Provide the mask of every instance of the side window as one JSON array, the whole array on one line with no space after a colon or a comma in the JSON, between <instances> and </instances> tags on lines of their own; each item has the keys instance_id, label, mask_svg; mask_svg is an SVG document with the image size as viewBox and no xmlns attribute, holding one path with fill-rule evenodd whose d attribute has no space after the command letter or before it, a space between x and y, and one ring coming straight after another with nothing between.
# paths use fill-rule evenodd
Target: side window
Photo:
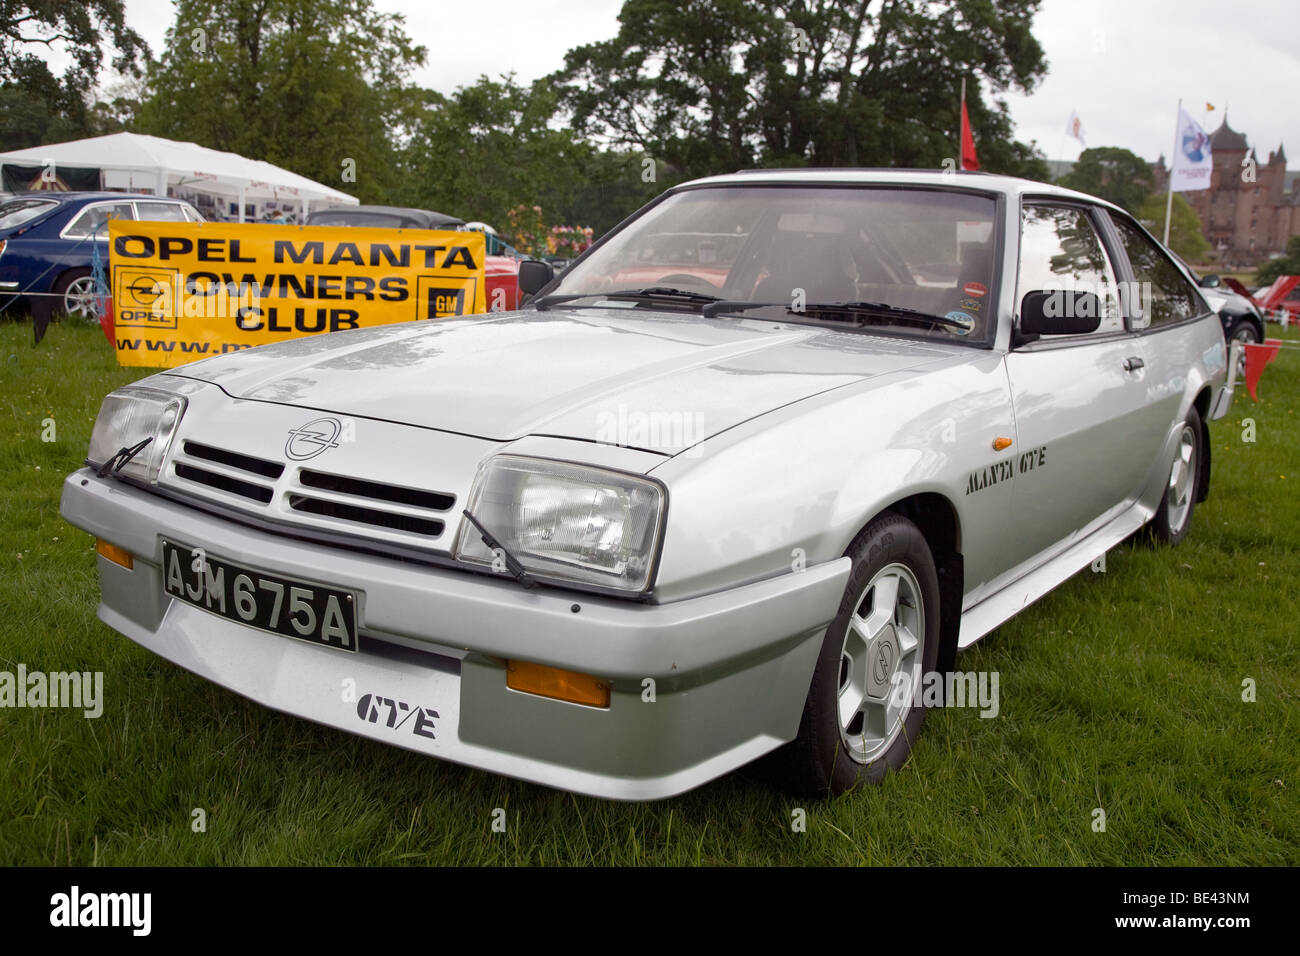
<instances>
[{"instance_id":1,"label":"side window","mask_svg":"<svg viewBox=\"0 0 1300 956\"><path fill-rule=\"evenodd\" d=\"M1112 215L1112 219L1120 235L1137 283L1132 300L1134 311L1143 314L1134 323L1137 328L1156 327L1200 315L1205 309L1202 298L1195 287L1160 248L1139 228L1121 216Z\"/></svg>"},{"instance_id":2,"label":"side window","mask_svg":"<svg viewBox=\"0 0 1300 956\"><path fill-rule=\"evenodd\" d=\"M108 237L107 221L111 219L133 220L134 216L130 202L122 203L104 203L87 206L64 230L64 237L77 239L92 237L107 241Z\"/></svg>"},{"instance_id":3,"label":"side window","mask_svg":"<svg viewBox=\"0 0 1300 956\"><path fill-rule=\"evenodd\" d=\"M1023 298L1028 292L1042 290L1082 291L1094 293L1098 298L1102 321L1094 335L1125 330L1119 305L1116 275L1086 209L1076 206L1032 204L1023 207L1018 297Z\"/></svg>"},{"instance_id":4,"label":"side window","mask_svg":"<svg viewBox=\"0 0 1300 956\"><path fill-rule=\"evenodd\" d=\"M171 202L136 202L136 207L139 219L143 221L176 221L183 222L187 220L182 204Z\"/></svg>"}]
</instances>

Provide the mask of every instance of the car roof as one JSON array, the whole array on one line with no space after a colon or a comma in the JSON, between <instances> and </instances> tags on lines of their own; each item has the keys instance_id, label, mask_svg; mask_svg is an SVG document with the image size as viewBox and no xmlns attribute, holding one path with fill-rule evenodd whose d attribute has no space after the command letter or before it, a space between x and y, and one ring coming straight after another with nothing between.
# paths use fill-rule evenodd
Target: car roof
<instances>
[{"instance_id":1,"label":"car roof","mask_svg":"<svg viewBox=\"0 0 1300 956\"><path fill-rule=\"evenodd\" d=\"M356 206L338 206L313 211L308 218L340 213L357 213L377 215L396 215L434 225L463 224L465 220L435 211L409 207L401 207L381 205L358 205Z\"/></svg>"},{"instance_id":2,"label":"car roof","mask_svg":"<svg viewBox=\"0 0 1300 956\"><path fill-rule=\"evenodd\" d=\"M19 199L44 199L67 203L78 201L90 202L108 200L131 201L158 201L180 203L188 201L174 197L107 191L60 191L28 190L0 197L0 201Z\"/></svg>"},{"instance_id":3,"label":"car roof","mask_svg":"<svg viewBox=\"0 0 1300 956\"><path fill-rule=\"evenodd\" d=\"M681 189L710 185L784 184L789 185L880 185L937 187L999 193L1016 198L1027 195L1052 197L1097 203L1111 209L1119 208L1102 199L1052 184L1017 177L971 171L950 171L926 169L868 168L793 168L789 169L752 169L694 180L674 188Z\"/></svg>"}]
</instances>

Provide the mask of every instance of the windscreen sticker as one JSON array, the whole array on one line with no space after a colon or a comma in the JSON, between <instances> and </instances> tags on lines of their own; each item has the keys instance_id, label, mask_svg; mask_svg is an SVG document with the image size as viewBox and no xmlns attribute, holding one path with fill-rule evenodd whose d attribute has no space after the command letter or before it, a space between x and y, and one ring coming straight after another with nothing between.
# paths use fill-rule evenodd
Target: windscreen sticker
<instances>
[{"instance_id":1,"label":"windscreen sticker","mask_svg":"<svg viewBox=\"0 0 1300 956\"><path fill-rule=\"evenodd\" d=\"M978 282L969 282L964 285L963 290L965 295L979 298L987 295L987 288L982 284Z\"/></svg>"},{"instance_id":2,"label":"windscreen sticker","mask_svg":"<svg viewBox=\"0 0 1300 956\"><path fill-rule=\"evenodd\" d=\"M946 314L945 318L954 321L962 323L966 326L965 331L961 334L967 334L975 327L975 319L967 313L959 311L951 311Z\"/></svg>"}]
</instances>

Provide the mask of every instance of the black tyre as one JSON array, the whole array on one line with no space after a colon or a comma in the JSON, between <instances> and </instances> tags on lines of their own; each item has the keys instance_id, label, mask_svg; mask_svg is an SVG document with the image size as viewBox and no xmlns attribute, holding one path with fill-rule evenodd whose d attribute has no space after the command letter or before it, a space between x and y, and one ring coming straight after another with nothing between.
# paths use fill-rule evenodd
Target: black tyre
<instances>
[{"instance_id":1,"label":"black tyre","mask_svg":"<svg viewBox=\"0 0 1300 956\"><path fill-rule=\"evenodd\" d=\"M1158 543L1176 545L1185 538L1189 530L1198 492L1201 457L1205 453L1201 418L1196 408L1191 407L1180 431L1177 445L1170 463L1165 489L1156 514L1149 525L1151 537Z\"/></svg>"},{"instance_id":2,"label":"black tyre","mask_svg":"<svg viewBox=\"0 0 1300 956\"><path fill-rule=\"evenodd\" d=\"M1239 341L1245 344L1256 344L1261 341L1258 329L1249 319L1241 318L1233 321L1226 333L1227 344L1230 350L1234 341ZM1239 362L1238 375L1244 374L1245 355L1244 351Z\"/></svg>"},{"instance_id":3,"label":"black tyre","mask_svg":"<svg viewBox=\"0 0 1300 956\"><path fill-rule=\"evenodd\" d=\"M82 268L69 270L60 276L52 291L59 298L55 300L56 310L74 319L98 324L100 311L98 298L95 294L94 281L91 270Z\"/></svg>"},{"instance_id":4,"label":"black tyre","mask_svg":"<svg viewBox=\"0 0 1300 956\"><path fill-rule=\"evenodd\" d=\"M796 739L776 754L784 784L800 794L837 795L864 783L873 783L905 764L926 716L921 701L921 681L935 669L940 639L938 574L928 545L918 528L904 517L885 513L860 533L847 552L854 565L837 615L827 632L814 674Z\"/></svg>"}]
</instances>

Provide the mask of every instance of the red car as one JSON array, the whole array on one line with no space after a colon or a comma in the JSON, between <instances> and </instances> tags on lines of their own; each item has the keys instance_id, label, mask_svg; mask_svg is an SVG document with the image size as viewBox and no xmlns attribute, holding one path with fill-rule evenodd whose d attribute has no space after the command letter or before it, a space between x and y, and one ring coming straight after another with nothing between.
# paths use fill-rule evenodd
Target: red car
<instances>
[{"instance_id":1,"label":"red car","mask_svg":"<svg viewBox=\"0 0 1300 956\"><path fill-rule=\"evenodd\" d=\"M310 226L345 226L391 228L417 228L457 230L466 225L464 220L434 211L411 208L373 205L361 205L329 208L311 213L303 224ZM520 299L517 279L519 261L522 257L511 247L491 233L485 233L487 253L485 260L485 292L490 312L518 309Z\"/></svg>"},{"instance_id":2,"label":"red car","mask_svg":"<svg viewBox=\"0 0 1300 956\"><path fill-rule=\"evenodd\" d=\"M1256 295L1255 299L1265 315L1271 318L1279 318L1284 312L1289 321L1300 321L1300 275L1280 276L1271 286Z\"/></svg>"}]
</instances>

